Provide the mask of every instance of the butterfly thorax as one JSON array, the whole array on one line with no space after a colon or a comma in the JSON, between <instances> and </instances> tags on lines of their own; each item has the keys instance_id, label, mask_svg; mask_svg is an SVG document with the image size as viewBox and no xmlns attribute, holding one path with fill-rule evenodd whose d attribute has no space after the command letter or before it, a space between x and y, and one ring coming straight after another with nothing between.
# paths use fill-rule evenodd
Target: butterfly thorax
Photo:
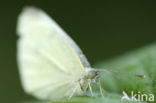
<instances>
[{"instance_id":1,"label":"butterfly thorax","mask_svg":"<svg viewBox=\"0 0 156 103\"><path fill-rule=\"evenodd\" d=\"M80 87L83 92L86 93L86 92L89 88L90 85L92 88L93 84L95 84L97 81L99 76L99 72L91 69L89 68L90 69L86 68L86 70L85 70L83 75L81 79L79 81Z\"/></svg>"}]
</instances>

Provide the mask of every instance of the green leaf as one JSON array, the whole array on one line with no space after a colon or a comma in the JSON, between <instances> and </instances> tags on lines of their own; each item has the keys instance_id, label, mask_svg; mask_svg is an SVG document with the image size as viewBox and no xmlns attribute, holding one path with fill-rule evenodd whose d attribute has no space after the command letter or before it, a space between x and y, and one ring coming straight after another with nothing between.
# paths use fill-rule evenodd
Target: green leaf
<instances>
[{"instance_id":1,"label":"green leaf","mask_svg":"<svg viewBox=\"0 0 156 103\"><path fill-rule=\"evenodd\" d=\"M140 95L145 94L149 95L152 94L156 95L156 44L152 44L154 45L147 46L138 50L127 53L126 54L107 61L100 62L95 65L96 68L102 68L110 70L115 72L109 72L105 71L101 72L102 76L100 78L101 84L103 89L106 91L103 98L99 96L93 97L85 97L87 96L79 97L73 97L70 101L68 100L64 100L53 102L56 103L139 103L141 102L137 102L121 101L122 96L122 92L124 91L131 96L132 91L135 93ZM96 92L100 93L98 88L96 84L93 89L95 93ZM134 75L136 74L143 75L147 76L143 79L138 77ZM38 103L53 103L51 102L35 102ZM25 102L28 103L36 103L34 102ZM146 100L146 98L143 99Z\"/></svg>"},{"instance_id":2,"label":"green leaf","mask_svg":"<svg viewBox=\"0 0 156 103\"><path fill-rule=\"evenodd\" d=\"M138 50L130 52L121 56L104 62L100 62L96 64L96 67L99 68L103 68L108 69L113 71L117 71L119 72L115 73L116 77L113 77L112 73L103 73L104 75L101 79L103 88L107 91L112 92L118 93L122 93L122 91L126 91L126 93L130 94L133 90L135 93L146 94L152 94L156 95L156 44L152 44L154 45L147 46ZM133 74L145 75L147 77L143 79L135 77ZM128 74L129 73L131 74Z\"/></svg>"},{"instance_id":3,"label":"green leaf","mask_svg":"<svg viewBox=\"0 0 156 103\"><path fill-rule=\"evenodd\" d=\"M52 102L45 102L37 101L23 102L26 103L142 103L140 102L134 102L128 101L124 100L126 101L121 101L121 96L117 94L113 93L114 94L108 94L103 97L104 98L98 97L84 97L86 96L82 97L74 97L70 100L63 100Z\"/></svg>"}]
</instances>

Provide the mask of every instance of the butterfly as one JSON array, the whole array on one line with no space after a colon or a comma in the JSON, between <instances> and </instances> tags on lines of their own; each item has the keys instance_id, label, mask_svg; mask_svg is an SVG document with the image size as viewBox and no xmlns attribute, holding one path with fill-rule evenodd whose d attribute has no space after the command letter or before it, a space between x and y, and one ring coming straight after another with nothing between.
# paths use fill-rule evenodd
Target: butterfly
<instances>
[{"instance_id":1,"label":"butterfly","mask_svg":"<svg viewBox=\"0 0 156 103\"><path fill-rule=\"evenodd\" d=\"M72 96L83 95L89 90L93 96L92 89L92 85L98 81L98 70L91 68L91 67L88 61L80 49L77 45L67 34L67 33L62 30L58 24L43 11L35 7L25 7L22 12L19 16L17 26L17 32L19 37L18 42L17 58L22 84L25 92L39 99L44 100L54 100L62 98L71 98ZM101 90L101 87L99 82L99 86Z\"/></svg>"},{"instance_id":2,"label":"butterfly","mask_svg":"<svg viewBox=\"0 0 156 103\"><path fill-rule=\"evenodd\" d=\"M21 79L22 84L25 92L41 100L57 100L63 98L67 98L69 99L74 96L78 96L85 95L88 89L93 97L92 85L97 84L103 97L103 90L101 86L99 78L100 76L100 72L109 72L120 73L116 71L109 71L104 69L102 70L92 68L89 63L87 59L78 46L57 23L44 12L40 9L35 7L25 7L19 16L17 26L17 33L19 37L17 45L17 58ZM143 75L135 75L139 77L144 78Z\"/></svg>"}]
</instances>

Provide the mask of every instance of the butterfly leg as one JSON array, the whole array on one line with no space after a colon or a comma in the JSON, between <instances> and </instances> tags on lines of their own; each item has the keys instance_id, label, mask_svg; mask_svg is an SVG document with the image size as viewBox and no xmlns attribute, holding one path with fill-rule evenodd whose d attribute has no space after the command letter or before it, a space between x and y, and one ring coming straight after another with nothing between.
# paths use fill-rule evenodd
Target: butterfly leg
<instances>
[{"instance_id":1,"label":"butterfly leg","mask_svg":"<svg viewBox=\"0 0 156 103\"><path fill-rule=\"evenodd\" d=\"M97 84L98 84L100 91L102 97L104 97L103 92L104 91L102 87L101 86L100 80L98 80Z\"/></svg>"},{"instance_id":2,"label":"butterfly leg","mask_svg":"<svg viewBox=\"0 0 156 103\"><path fill-rule=\"evenodd\" d=\"M88 83L89 89L90 91L92 96L94 96L93 93L92 88L90 82Z\"/></svg>"},{"instance_id":3,"label":"butterfly leg","mask_svg":"<svg viewBox=\"0 0 156 103\"><path fill-rule=\"evenodd\" d=\"M73 89L71 95L67 98L70 100L76 91L77 87L78 89L79 84L77 84Z\"/></svg>"}]
</instances>

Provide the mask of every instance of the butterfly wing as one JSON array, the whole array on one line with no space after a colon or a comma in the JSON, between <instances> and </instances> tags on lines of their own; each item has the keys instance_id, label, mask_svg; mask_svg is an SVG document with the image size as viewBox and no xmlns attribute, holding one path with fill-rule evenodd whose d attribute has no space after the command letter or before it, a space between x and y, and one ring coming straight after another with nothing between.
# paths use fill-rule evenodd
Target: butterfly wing
<instances>
[{"instance_id":1,"label":"butterfly wing","mask_svg":"<svg viewBox=\"0 0 156 103\"><path fill-rule=\"evenodd\" d=\"M77 85L76 82L82 75L85 68L86 67L90 67L90 66L87 60L79 48L74 42L56 23L45 13L41 10L33 7L26 7L20 15L18 20L17 31L20 37L18 41L18 51L17 55L19 68L21 76L23 86L25 91L30 94L40 99L56 99L69 96L71 93L73 88ZM80 88L74 93L79 94L83 93L82 92Z\"/></svg>"}]
</instances>

